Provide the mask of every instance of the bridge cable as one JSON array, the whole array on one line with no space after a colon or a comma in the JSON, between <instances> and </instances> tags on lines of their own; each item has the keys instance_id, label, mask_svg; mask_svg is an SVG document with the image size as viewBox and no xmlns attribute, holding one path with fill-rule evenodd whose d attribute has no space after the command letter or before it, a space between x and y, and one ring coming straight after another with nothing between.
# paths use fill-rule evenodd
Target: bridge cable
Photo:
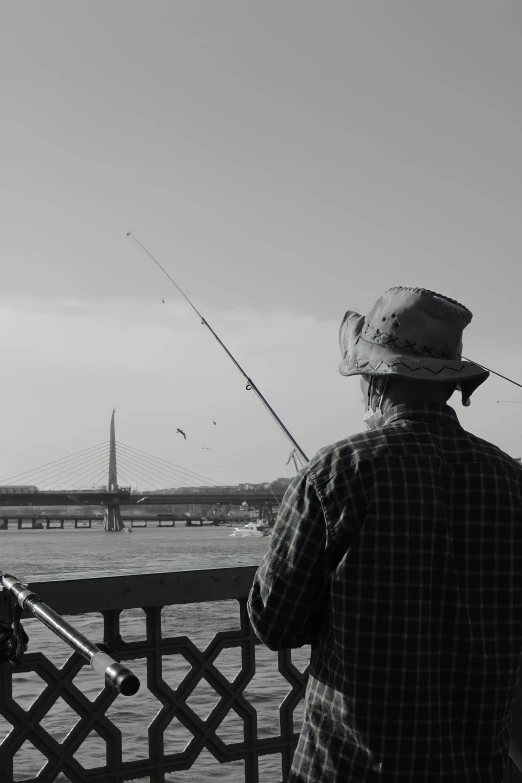
<instances>
[{"instance_id":1,"label":"bridge cable","mask_svg":"<svg viewBox=\"0 0 522 783\"><path fill-rule=\"evenodd\" d=\"M73 469L56 477L47 480L46 486L53 489L70 489L71 482L75 482L81 479L85 473L92 471L93 467L98 470L100 463L99 459L94 462L85 464L81 466L77 466ZM79 488L78 483L73 488L78 489Z\"/></svg>"},{"instance_id":2,"label":"bridge cable","mask_svg":"<svg viewBox=\"0 0 522 783\"><path fill-rule=\"evenodd\" d=\"M43 483L48 486L59 486L59 482L74 478L75 475L85 467L91 467L94 463L98 464L102 458L108 465L108 455L101 455L101 454L79 464L69 466L64 470L57 472L56 471L36 479L37 483L39 484Z\"/></svg>"},{"instance_id":3,"label":"bridge cable","mask_svg":"<svg viewBox=\"0 0 522 783\"><path fill-rule=\"evenodd\" d=\"M108 445L109 441L104 442L88 448L51 462L24 472L14 475L3 480L5 482L11 481L13 479L19 478L24 476L33 474L34 472L44 468L50 466L68 459L71 457L81 454L104 445Z\"/></svg>"},{"instance_id":4,"label":"bridge cable","mask_svg":"<svg viewBox=\"0 0 522 783\"><path fill-rule=\"evenodd\" d=\"M191 478L191 476L199 478L209 482L208 486L216 485L216 483L212 481L214 480L202 475L192 471L188 471L185 469L179 466L169 462L161 458L153 457L155 456L148 453L124 443L118 441L117 444L125 446L140 454L143 454L149 457L151 457L155 460L179 468L185 473L189 474L188 478ZM227 486L217 482L218 485Z\"/></svg>"},{"instance_id":5,"label":"bridge cable","mask_svg":"<svg viewBox=\"0 0 522 783\"><path fill-rule=\"evenodd\" d=\"M175 477L177 483L180 479L187 481L188 479L195 480L191 477L184 476L177 471L172 471L168 472L161 464L157 465L151 460L148 458L143 458L141 455L135 456L134 450L129 449L121 444L120 445L120 449L117 454L121 455L123 449L123 454L129 457L137 460L139 464L143 466L143 468L148 467L158 473L156 474L164 474L171 483L173 474ZM201 486L213 486L215 485L206 483Z\"/></svg>"},{"instance_id":6,"label":"bridge cable","mask_svg":"<svg viewBox=\"0 0 522 783\"><path fill-rule=\"evenodd\" d=\"M169 463L164 460L149 455L125 444L118 442L117 445L121 447L142 462L146 462L170 476L176 475L185 482L189 480L199 482L204 486L208 486L217 485L214 480L183 468L176 466L177 470L172 470L173 463ZM168 471L164 466L169 465ZM204 482L200 481L204 478Z\"/></svg>"},{"instance_id":7,"label":"bridge cable","mask_svg":"<svg viewBox=\"0 0 522 783\"><path fill-rule=\"evenodd\" d=\"M161 487L151 486L151 480L145 472L145 474L134 466L129 464L124 460L120 454L117 460L117 471L119 468L119 464L123 465L124 469L128 471L132 472L140 478L140 483L143 477L147 481L149 485L148 489L161 489ZM158 480L153 477L152 482L153 480L154 486Z\"/></svg>"},{"instance_id":8,"label":"bridge cable","mask_svg":"<svg viewBox=\"0 0 522 783\"><path fill-rule=\"evenodd\" d=\"M119 466L122 464L126 471L130 472L139 479L140 486L156 491L161 489L161 487L156 487L157 477L151 476L146 472L141 471L135 466L137 465L130 464L119 455L117 469L119 473Z\"/></svg>"},{"instance_id":9,"label":"bridge cable","mask_svg":"<svg viewBox=\"0 0 522 783\"><path fill-rule=\"evenodd\" d=\"M179 479L177 476L174 477L170 474L161 466L156 465L155 463L140 456L136 457L133 451L120 445L117 459L124 457L128 459L136 468L136 463L143 471L147 476L151 472L155 480L160 478L171 483L178 483ZM186 477L181 476L181 478L186 479Z\"/></svg>"},{"instance_id":10,"label":"bridge cable","mask_svg":"<svg viewBox=\"0 0 522 783\"><path fill-rule=\"evenodd\" d=\"M99 480L100 481L101 481L103 476L107 477L108 473L107 474L107 469L105 466L103 470L100 474L99 473L100 479L97 481L93 482L96 489L96 483L97 485Z\"/></svg>"},{"instance_id":11,"label":"bridge cable","mask_svg":"<svg viewBox=\"0 0 522 783\"><path fill-rule=\"evenodd\" d=\"M92 474L92 470L93 466L90 465L84 469L76 472L72 475L68 476L65 480L70 482L68 486L64 489L72 490L78 490L82 488L81 484L84 476ZM108 464L106 468L108 475Z\"/></svg>"},{"instance_id":12,"label":"bridge cable","mask_svg":"<svg viewBox=\"0 0 522 783\"><path fill-rule=\"evenodd\" d=\"M46 469L44 465L38 469L34 469L25 473L26 479L31 479L35 481L40 481L46 477L58 474L63 470L67 471L75 463L81 463L93 457L101 455L98 449L98 453L94 452L81 456L77 457L69 462L62 464L51 465Z\"/></svg>"},{"instance_id":13,"label":"bridge cable","mask_svg":"<svg viewBox=\"0 0 522 783\"><path fill-rule=\"evenodd\" d=\"M97 468L94 472L91 472L89 476L84 480L84 487L90 489L95 489L97 482L93 482L93 484L91 487L92 476L94 475L99 476L97 475L104 476L105 474L105 480L107 481L108 468L105 464L102 471L101 474ZM78 489L78 487L75 488Z\"/></svg>"},{"instance_id":14,"label":"bridge cable","mask_svg":"<svg viewBox=\"0 0 522 783\"><path fill-rule=\"evenodd\" d=\"M132 483L137 484L137 482L133 482L133 478L128 476L125 471L121 471L118 467L118 473L122 475L124 479L128 482L128 484L131 488L132 490Z\"/></svg>"},{"instance_id":15,"label":"bridge cable","mask_svg":"<svg viewBox=\"0 0 522 783\"><path fill-rule=\"evenodd\" d=\"M108 454L102 455L103 454L93 454L81 460L79 464L75 464L69 463L68 465L57 467L39 476L37 473L32 474L34 482L41 484L42 482L47 485L54 480L63 480L71 474L71 472L76 470L81 466L86 465L90 465L94 460L98 461L103 455L106 460L108 458Z\"/></svg>"}]
</instances>

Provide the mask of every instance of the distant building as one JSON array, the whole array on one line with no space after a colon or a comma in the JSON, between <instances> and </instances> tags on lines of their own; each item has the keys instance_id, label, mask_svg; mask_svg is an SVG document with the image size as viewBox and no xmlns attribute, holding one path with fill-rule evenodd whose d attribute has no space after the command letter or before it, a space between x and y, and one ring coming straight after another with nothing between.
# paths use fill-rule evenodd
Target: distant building
<instances>
[{"instance_id":1,"label":"distant building","mask_svg":"<svg viewBox=\"0 0 522 783\"><path fill-rule=\"evenodd\" d=\"M261 492L273 489L285 490L293 479L283 478L279 478L271 482L249 483L243 483L236 485L231 485L225 486L221 485L211 486L193 486L175 487L159 490L144 490L141 492L133 491L133 494L142 494L153 495L166 494L170 495L181 494L210 494L214 495L225 494L235 494L240 495L247 491Z\"/></svg>"},{"instance_id":2,"label":"distant building","mask_svg":"<svg viewBox=\"0 0 522 783\"><path fill-rule=\"evenodd\" d=\"M20 494L35 493L38 491L38 487L34 485L2 485L0 488L0 494Z\"/></svg>"}]
</instances>

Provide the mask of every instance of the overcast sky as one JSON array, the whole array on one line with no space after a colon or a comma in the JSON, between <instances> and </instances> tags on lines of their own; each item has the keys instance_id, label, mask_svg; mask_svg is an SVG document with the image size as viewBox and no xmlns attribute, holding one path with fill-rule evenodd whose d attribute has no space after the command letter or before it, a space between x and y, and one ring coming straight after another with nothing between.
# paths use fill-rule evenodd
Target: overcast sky
<instances>
[{"instance_id":1,"label":"overcast sky","mask_svg":"<svg viewBox=\"0 0 522 783\"><path fill-rule=\"evenodd\" d=\"M522 383L520 340L522 163L521 144L522 5L518 2L308 1L93 0L89 2L1 3L1 219L0 337L3 407L0 448L0 481L108 440L111 411L116 408L117 440L223 483L266 481L296 472L285 465L291 448L236 369L175 288L126 233L132 230L188 295L260 389L308 456L330 443L364 429L359 379L339 376L338 327L347 308L366 313L385 290L394 285L426 287L463 302L475 315L464 333L464 355ZM522 456L522 405L496 403L498 399L522 402L522 389L492 375L464 410L457 394L451 401L463 426L514 456Z\"/></svg>"}]
</instances>

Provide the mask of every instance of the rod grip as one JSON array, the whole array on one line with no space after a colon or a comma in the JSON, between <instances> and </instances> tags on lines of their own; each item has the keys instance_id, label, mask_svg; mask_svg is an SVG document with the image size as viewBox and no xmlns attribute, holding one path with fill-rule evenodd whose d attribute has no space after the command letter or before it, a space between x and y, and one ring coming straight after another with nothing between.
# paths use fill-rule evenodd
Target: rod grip
<instances>
[{"instance_id":1,"label":"rod grip","mask_svg":"<svg viewBox=\"0 0 522 783\"><path fill-rule=\"evenodd\" d=\"M101 651L94 654L91 660L91 667L100 674L104 675L106 680L124 696L134 695L140 689L140 680L124 665L114 661L110 656Z\"/></svg>"}]
</instances>

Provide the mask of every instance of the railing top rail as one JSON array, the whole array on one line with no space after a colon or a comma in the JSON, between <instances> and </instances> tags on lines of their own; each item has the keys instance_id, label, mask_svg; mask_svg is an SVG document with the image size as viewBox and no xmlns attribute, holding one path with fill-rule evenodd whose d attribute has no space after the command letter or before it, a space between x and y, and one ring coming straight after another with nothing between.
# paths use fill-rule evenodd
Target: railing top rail
<instances>
[{"instance_id":1,"label":"railing top rail","mask_svg":"<svg viewBox=\"0 0 522 783\"><path fill-rule=\"evenodd\" d=\"M147 606L163 606L190 603L225 600L247 597L252 585L257 566L239 566L235 567L200 570L188 570L67 580L58 580L27 583L29 589L37 594L59 614L79 614L119 609L129 609ZM0 619L8 615L5 600L0 603Z\"/></svg>"}]
</instances>

